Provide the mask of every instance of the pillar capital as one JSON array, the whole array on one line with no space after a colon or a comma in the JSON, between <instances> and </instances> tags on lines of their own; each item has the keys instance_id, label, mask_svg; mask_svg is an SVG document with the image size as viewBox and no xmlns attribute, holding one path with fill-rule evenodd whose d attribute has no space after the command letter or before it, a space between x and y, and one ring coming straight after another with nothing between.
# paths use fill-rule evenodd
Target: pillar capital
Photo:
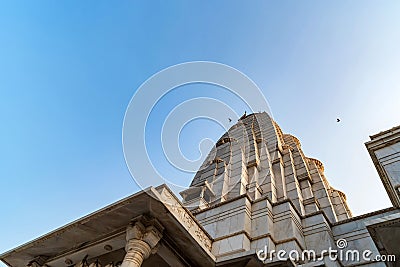
<instances>
[{"instance_id":1,"label":"pillar capital","mask_svg":"<svg viewBox=\"0 0 400 267\"><path fill-rule=\"evenodd\" d=\"M142 215L132 219L132 220L126 231L126 238L127 242L125 248L126 252L127 252L121 267L140 267L144 260L148 258L152 252L156 247L159 241L161 240L164 227L154 218L148 216Z\"/></svg>"},{"instance_id":2,"label":"pillar capital","mask_svg":"<svg viewBox=\"0 0 400 267\"><path fill-rule=\"evenodd\" d=\"M129 225L127 228L126 233L126 241L128 241L132 239L142 239L143 236L145 232L145 226L139 221Z\"/></svg>"}]
</instances>

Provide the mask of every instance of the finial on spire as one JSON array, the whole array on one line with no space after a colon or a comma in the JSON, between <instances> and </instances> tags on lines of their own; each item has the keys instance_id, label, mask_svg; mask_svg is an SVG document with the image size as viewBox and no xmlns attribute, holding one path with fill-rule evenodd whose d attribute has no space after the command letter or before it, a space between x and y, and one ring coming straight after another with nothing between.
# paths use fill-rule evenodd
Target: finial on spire
<instances>
[{"instance_id":1,"label":"finial on spire","mask_svg":"<svg viewBox=\"0 0 400 267\"><path fill-rule=\"evenodd\" d=\"M239 120L240 120L244 119L247 115L247 114L246 110L242 116L241 116Z\"/></svg>"}]
</instances>

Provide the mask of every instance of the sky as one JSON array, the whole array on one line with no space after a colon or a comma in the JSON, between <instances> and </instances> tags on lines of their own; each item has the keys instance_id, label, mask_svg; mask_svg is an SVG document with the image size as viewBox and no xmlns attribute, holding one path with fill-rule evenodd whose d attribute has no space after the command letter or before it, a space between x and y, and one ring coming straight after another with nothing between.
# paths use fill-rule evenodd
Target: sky
<instances>
[{"instance_id":1,"label":"sky","mask_svg":"<svg viewBox=\"0 0 400 267\"><path fill-rule=\"evenodd\" d=\"M400 1L285 1L220 1L206 3L199 1L0 1L0 9L0 253L13 248L140 190L126 167L122 147L122 127L125 111L132 97L141 84L154 74L169 66L190 61L212 61L229 65L250 77L259 87L268 101L273 116L284 132L297 136L307 156L316 158L324 163L326 176L332 186L346 193L349 205L355 216L392 206L364 145L371 135L399 125L400 72ZM164 117L178 103L194 97L211 97L222 100L240 113L246 108L217 87L209 85L187 85L169 94L152 113L148 126L155 141L149 145L155 160L163 158L151 147L160 145L159 134ZM189 158L198 158L198 141L205 137L216 141L224 130L216 124L194 120L183 129L179 140L183 153ZM179 175L189 184L194 175L164 171L169 175Z\"/></svg>"}]
</instances>

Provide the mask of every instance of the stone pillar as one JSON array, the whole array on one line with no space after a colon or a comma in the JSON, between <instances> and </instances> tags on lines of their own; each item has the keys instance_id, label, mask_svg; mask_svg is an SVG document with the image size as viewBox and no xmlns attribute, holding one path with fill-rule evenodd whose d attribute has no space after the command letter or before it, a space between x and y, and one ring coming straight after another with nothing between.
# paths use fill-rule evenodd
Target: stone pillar
<instances>
[{"instance_id":1,"label":"stone pillar","mask_svg":"<svg viewBox=\"0 0 400 267\"><path fill-rule=\"evenodd\" d=\"M162 226L156 219L151 219L146 216L140 216L132 220L131 224L127 227L126 236L126 240L127 242L125 248L126 252L127 252L123 261L121 267L140 267L145 259L147 259L150 255L155 250L156 246L162 237L162 232L164 228Z\"/></svg>"}]
</instances>

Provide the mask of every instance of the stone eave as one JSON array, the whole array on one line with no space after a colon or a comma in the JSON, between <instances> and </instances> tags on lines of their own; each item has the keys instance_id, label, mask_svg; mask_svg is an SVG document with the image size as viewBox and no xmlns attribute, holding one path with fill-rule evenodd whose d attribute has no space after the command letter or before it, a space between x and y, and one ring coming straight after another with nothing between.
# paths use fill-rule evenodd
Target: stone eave
<instances>
[{"instance_id":1,"label":"stone eave","mask_svg":"<svg viewBox=\"0 0 400 267\"><path fill-rule=\"evenodd\" d=\"M398 241L400 238L400 213L396 213L392 214L389 214L368 222L365 224L376 246L381 254L390 255L395 255L397 259L400 255L400 248L398 245Z\"/></svg>"},{"instance_id":2,"label":"stone eave","mask_svg":"<svg viewBox=\"0 0 400 267\"><path fill-rule=\"evenodd\" d=\"M46 262L56 262L56 265L68 255L76 254L83 250L96 245L105 240L109 240L117 237L124 241L125 229L133 218L143 214L156 218L165 228L165 235L174 242L178 249L184 249L184 245L192 248L186 252L187 256L194 262L200 265L210 265L215 262L215 258L211 253L209 247L212 241L209 236L199 224L195 218L184 208L176 197L165 184L156 188L151 187L127 197L90 214L31 241L8 251L0 255L0 260L10 266L26 266L34 257L43 256L47 258ZM172 202L168 203L169 200L164 199L166 194L171 194L173 198ZM179 218L182 213L186 221ZM199 235L202 239L199 243ZM190 226L185 225L190 222Z\"/></svg>"},{"instance_id":3,"label":"stone eave","mask_svg":"<svg viewBox=\"0 0 400 267\"><path fill-rule=\"evenodd\" d=\"M372 217L377 215L381 215L386 213L390 213L397 210L400 211L400 209L396 207L391 207L387 208L371 212L353 217L340 221L333 223L332 226L335 226L347 223L365 219L369 217Z\"/></svg>"},{"instance_id":4,"label":"stone eave","mask_svg":"<svg viewBox=\"0 0 400 267\"><path fill-rule=\"evenodd\" d=\"M386 136L384 135L391 134L398 131L400 132L400 124L399 126L391 127L393 128L383 131L382 131L376 134L370 136L370 139L373 140L379 138L377 137L381 138Z\"/></svg>"}]
</instances>

